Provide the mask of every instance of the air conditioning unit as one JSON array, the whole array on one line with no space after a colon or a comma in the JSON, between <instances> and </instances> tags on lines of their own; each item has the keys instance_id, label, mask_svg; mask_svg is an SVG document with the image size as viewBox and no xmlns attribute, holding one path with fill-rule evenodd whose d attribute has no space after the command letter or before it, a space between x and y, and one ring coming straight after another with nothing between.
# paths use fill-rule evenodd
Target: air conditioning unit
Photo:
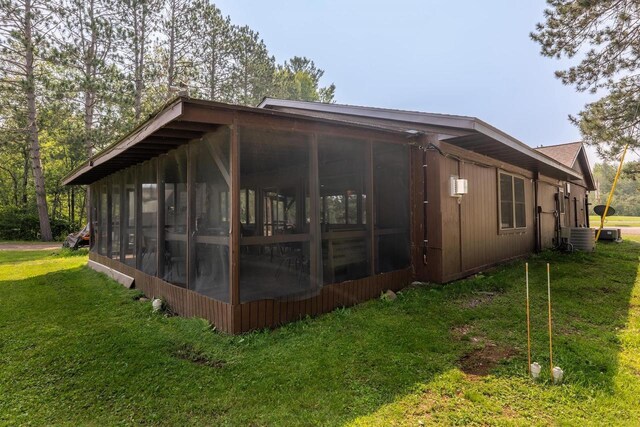
<instances>
[{"instance_id":1,"label":"air conditioning unit","mask_svg":"<svg viewBox=\"0 0 640 427\"><path fill-rule=\"evenodd\" d=\"M595 246L595 236L593 233L593 229L581 227L562 227L560 231L560 238L561 244L573 251L583 251L590 252L594 250Z\"/></svg>"},{"instance_id":2,"label":"air conditioning unit","mask_svg":"<svg viewBox=\"0 0 640 427\"><path fill-rule=\"evenodd\" d=\"M622 229L616 228L603 228L598 239L600 241L618 241L622 239L621 230ZM595 230L596 236L598 231L596 228Z\"/></svg>"}]
</instances>

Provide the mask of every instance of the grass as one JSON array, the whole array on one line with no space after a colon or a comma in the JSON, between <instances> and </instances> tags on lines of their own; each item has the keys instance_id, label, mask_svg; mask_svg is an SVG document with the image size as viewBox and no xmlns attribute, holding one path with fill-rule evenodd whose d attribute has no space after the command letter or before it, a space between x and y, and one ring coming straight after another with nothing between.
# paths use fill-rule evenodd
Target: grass
<instances>
[{"instance_id":1,"label":"grass","mask_svg":"<svg viewBox=\"0 0 640 427\"><path fill-rule=\"evenodd\" d=\"M270 331L260 331L235 337L218 334L204 321L152 314L150 303L138 301L138 294L85 267L86 255L62 251L0 252L0 424L93 425L136 424L171 425L398 425L436 424L597 425L632 424L640 418L640 239L619 244L599 244L595 254L560 254L548 252L530 258L534 359L548 372L548 337L546 331L545 262L551 262L554 303L554 363L564 368L566 381L558 387L526 378L526 346L522 260L447 286L418 286L401 292L395 301L377 300Z\"/></svg>"},{"instance_id":2,"label":"grass","mask_svg":"<svg viewBox=\"0 0 640 427\"><path fill-rule=\"evenodd\" d=\"M640 227L640 217L634 216L619 216L616 215L612 216L608 216L605 222L605 227ZM592 215L588 218L592 227L599 227L600 223L600 217L596 215Z\"/></svg>"}]
</instances>

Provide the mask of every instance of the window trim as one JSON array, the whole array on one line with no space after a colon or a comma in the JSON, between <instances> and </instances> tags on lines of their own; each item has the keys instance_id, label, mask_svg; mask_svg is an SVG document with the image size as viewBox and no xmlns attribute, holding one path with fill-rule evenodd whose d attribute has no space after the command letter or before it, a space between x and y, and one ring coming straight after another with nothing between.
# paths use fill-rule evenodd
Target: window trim
<instances>
[{"instance_id":1,"label":"window trim","mask_svg":"<svg viewBox=\"0 0 640 427\"><path fill-rule=\"evenodd\" d=\"M527 207L526 186L525 184L527 179L523 176L498 169L497 172L497 181L496 179L497 190L498 234L502 234L519 233L527 230ZM511 198L513 214L513 227L507 227L509 228L502 227L502 212L501 175L503 175L511 177L512 183L511 187L512 191ZM524 197L524 227L517 227L516 211L515 185L515 179L520 179L523 181Z\"/></svg>"}]
</instances>

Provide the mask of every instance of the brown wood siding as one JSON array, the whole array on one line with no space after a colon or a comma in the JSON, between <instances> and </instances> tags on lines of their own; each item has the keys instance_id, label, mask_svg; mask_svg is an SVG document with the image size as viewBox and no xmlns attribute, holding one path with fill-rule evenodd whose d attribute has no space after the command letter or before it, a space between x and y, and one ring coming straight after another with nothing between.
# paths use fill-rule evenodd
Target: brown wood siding
<instances>
[{"instance_id":1,"label":"brown wood siding","mask_svg":"<svg viewBox=\"0 0 640 427\"><path fill-rule=\"evenodd\" d=\"M434 191L439 196L432 210L438 210L431 216L440 219L440 224L428 227L430 234L430 245L433 249L432 260L437 261L437 250L439 245L441 260L441 272L435 280L441 282L448 282L477 272L504 261L526 255L535 250L535 207L533 174L529 171L440 142L438 146L444 154L435 153L430 157L434 167L430 167L428 179L437 181ZM521 177L525 179L526 226L525 230L500 230L498 220L498 171L504 171ZM460 198L450 196L450 176L457 176L468 180L468 193Z\"/></svg>"},{"instance_id":2,"label":"brown wood siding","mask_svg":"<svg viewBox=\"0 0 640 427\"><path fill-rule=\"evenodd\" d=\"M426 266L427 272L426 280L437 282L443 282L443 241L442 212L440 208L441 193L440 176L440 171L442 163L442 157L435 151L431 150L427 152L427 182L426 186L427 196L427 217L425 223L428 241L427 246L427 262Z\"/></svg>"},{"instance_id":3,"label":"brown wood siding","mask_svg":"<svg viewBox=\"0 0 640 427\"><path fill-rule=\"evenodd\" d=\"M272 327L299 320L308 316L314 316L331 311L339 307L348 307L380 296L382 292L388 290L399 291L410 283L412 279L412 272L410 268L382 274L355 280L323 286L318 294L302 300L261 300L240 304L242 314L240 330L244 332L265 327ZM266 312L266 319L261 315Z\"/></svg>"},{"instance_id":4,"label":"brown wood siding","mask_svg":"<svg viewBox=\"0 0 640 427\"><path fill-rule=\"evenodd\" d=\"M569 199L567 200L568 208L568 224L569 227L586 227L584 201L587 191L584 187L574 183L571 183L570 188L570 192L568 193Z\"/></svg>"},{"instance_id":5,"label":"brown wood siding","mask_svg":"<svg viewBox=\"0 0 640 427\"><path fill-rule=\"evenodd\" d=\"M203 318L214 324L219 331L236 334L266 327L273 327L310 316L316 316L333 310L339 307L348 307L370 299L379 297L381 293L389 289L397 291L408 285L412 279L412 272L410 268L368 277L362 279L327 285L323 286L318 294L307 296L303 299L263 300L240 304L235 306L199 294L190 290L173 285L157 277L151 276L113 259L92 252L88 255L91 260L135 278L134 286L150 298L162 298L173 312L182 316Z\"/></svg>"},{"instance_id":6,"label":"brown wood siding","mask_svg":"<svg viewBox=\"0 0 640 427\"><path fill-rule=\"evenodd\" d=\"M174 313L187 317L198 317L206 319L215 325L217 329L232 334L231 305L199 294L184 288L173 285L157 277L152 276L116 260L91 252L88 257L94 261L133 277L134 277L134 288L141 290L148 298L162 298Z\"/></svg>"},{"instance_id":7,"label":"brown wood siding","mask_svg":"<svg viewBox=\"0 0 640 427\"><path fill-rule=\"evenodd\" d=\"M538 181L538 203L542 211L540 215L541 243L541 248L544 249L552 248L554 245L555 229L556 217L554 213L556 206L555 196L558 191L559 183L554 184L542 179Z\"/></svg>"},{"instance_id":8,"label":"brown wood siding","mask_svg":"<svg viewBox=\"0 0 640 427\"><path fill-rule=\"evenodd\" d=\"M498 192L497 169L461 163L461 177L467 179L469 183L469 193L461 198L461 223L463 248L462 271L466 272L473 271L500 261L524 255L531 252L535 249L535 208L533 180L525 178L524 182L526 210L526 228L522 230L499 231L498 216Z\"/></svg>"},{"instance_id":9,"label":"brown wood siding","mask_svg":"<svg viewBox=\"0 0 640 427\"><path fill-rule=\"evenodd\" d=\"M450 176L459 176L459 161L451 158L441 158L439 182L440 192L441 197L440 201L442 240L442 248L443 272L442 281L447 282L458 276L463 271L461 261L461 220L459 199L450 196Z\"/></svg>"}]
</instances>

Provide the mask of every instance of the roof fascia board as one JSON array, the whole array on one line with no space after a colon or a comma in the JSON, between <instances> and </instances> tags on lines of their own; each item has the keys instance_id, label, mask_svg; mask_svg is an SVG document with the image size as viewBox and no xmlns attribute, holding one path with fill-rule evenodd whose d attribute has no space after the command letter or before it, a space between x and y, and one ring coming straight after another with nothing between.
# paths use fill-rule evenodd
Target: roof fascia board
<instances>
[{"instance_id":1,"label":"roof fascia board","mask_svg":"<svg viewBox=\"0 0 640 427\"><path fill-rule=\"evenodd\" d=\"M258 106L258 108L281 107L324 112L329 113L337 113L355 116L401 121L472 130L475 118L471 117L407 111L401 111L388 109L354 106L302 101L292 101L269 98L265 98ZM313 108L308 107L312 104Z\"/></svg>"},{"instance_id":2,"label":"roof fascia board","mask_svg":"<svg viewBox=\"0 0 640 427\"><path fill-rule=\"evenodd\" d=\"M92 157L62 179L63 185L67 185L74 180L88 171L93 167L100 165L109 160L118 154L135 145L168 123L178 118L183 114L184 106L184 101L180 99L172 105L161 111L152 119L144 123L114 145Z\"/></svg>"},{"instance_id":3,"label":"roof fascia board","mask_svg":"<svg viewBox=\"0 0 640 427\"><path fill-rule=\"evenodd\" d=\"M333 113L337 113L382 119L395 120L440 126L452 127L477 131L543 163L547 164L575 178L582 179L583 177L574 170L568 168L551 158L543 155L530 147L496 128L474 117L446 115L406 111L401 111L355 106L343 106L334 104L318 103L312 103L304 101L293 101L270 98L266 98L257 106L261 108L276 107L295 108ZM309 108L311 103L313 107Z\"/></svg>"},{"instance_id":4,"label":"roof fascia board","mask_svg":"<svg viewBox=\"0 0 640 427\"><path fill-rule=\"evenodd\" d=\"M583 169L587 169L585 174L584 179L586 181L590 191L595 191L596 187L595 186L595 181L589 161L587 153L583 143L582 143L575 160L574 159L574 164L581 156L584 163Z\"/></svg>"},{"instance_id":5,"label":"roof fascia board","mask_svg":"<svg viewBox=\"0 0 640 427\"><path fill-rule=\"evenodd\" d=\"M549 157L543 154L538 152L527 145L486 123L480 120L476 120L474 127L476 131L502 143L507 146L513 149L531 157L536 160L551 166L574 178L583 179L582 175L574 170L563 165Z\"/></svg>"}]
</instances>

